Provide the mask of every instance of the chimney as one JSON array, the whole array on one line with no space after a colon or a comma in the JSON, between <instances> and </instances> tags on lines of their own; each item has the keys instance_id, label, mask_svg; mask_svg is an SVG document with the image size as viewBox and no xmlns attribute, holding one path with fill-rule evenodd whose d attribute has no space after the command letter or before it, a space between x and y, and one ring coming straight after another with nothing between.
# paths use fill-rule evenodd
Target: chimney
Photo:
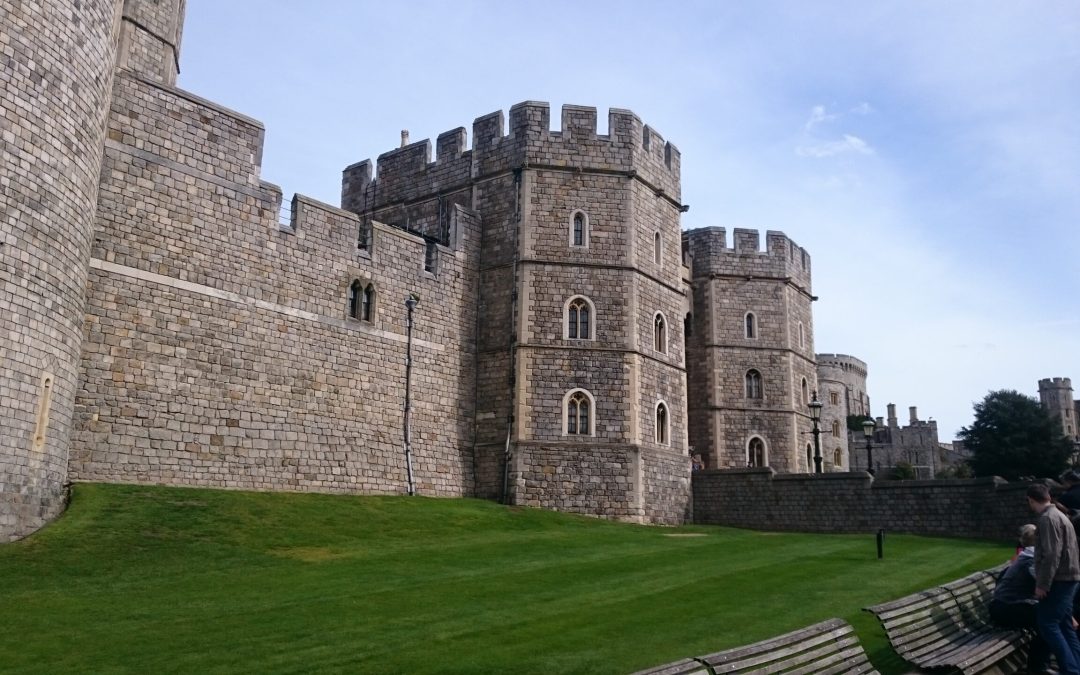
<instances>
[{"instance_id":1,"label":"chimney","mask_svg":"<svg viewBox=\"0 0 1080 675\"><path fill-rule=\"evenodd\" d=\"M401 143L400 147L405 147L409 142L409 132L406 128L401 131Z\"/></svg>"},{"instance_id":2,"label":"chimney","mask_svg":"<svg viewBox=\"0 0 1080 675\"><path fill-rule=\"evenodd\" d=\"M896 415L896 405L892 403L887 404L888 422L888 426L891 428L896 428L898 425Z\"/></svg>"},{"instance_id":3,"label":"chimney","mask_svg":"<svg viewBox=\"0 0 1080 675\"><path fill-rule=\"evenodd\" d=\"M909 421L910 425L914 426L918 423L917 406L909 406Z\"/></svg>"}]
</instances>

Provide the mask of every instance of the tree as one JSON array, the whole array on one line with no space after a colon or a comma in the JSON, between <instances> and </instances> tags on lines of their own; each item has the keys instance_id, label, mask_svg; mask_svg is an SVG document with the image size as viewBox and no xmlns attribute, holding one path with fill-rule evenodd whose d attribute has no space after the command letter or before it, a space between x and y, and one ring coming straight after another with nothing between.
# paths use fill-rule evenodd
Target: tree
<instances>
[{"instance_id":1,"label":"tree","mask_svg":"<svg viewBox=\"0 0 1080 675\"><path fill-rule=\"evenodd\" d=\"M974 405L975 420L971 426L962 428L959 437L971 453L970 465L977 476L997 475L1010 480L1016 480L1023 476L1056 477L1066 468L1072 451L1071 443L1061 433L1059 424L1047 414L1036 399L1011 390L991 391L982 401Z\"/></svg>"},{"instance_id":2,"label":"tree","mask_svg":"<svg viewBox=\"0 0 1080 675\"><path fill-rule=\"evenodd\" d=\"M863 422L867 420L874 421L870 416L864 415L848 415L846 421L848 430L859 433L863 433Z\"/></svg>"}]
</instances>

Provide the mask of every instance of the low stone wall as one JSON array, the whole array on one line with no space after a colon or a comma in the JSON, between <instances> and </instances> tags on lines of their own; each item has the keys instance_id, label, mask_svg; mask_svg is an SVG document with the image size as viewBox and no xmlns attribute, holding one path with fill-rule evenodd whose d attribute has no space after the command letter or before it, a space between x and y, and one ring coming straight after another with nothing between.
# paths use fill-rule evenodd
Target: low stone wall
<instances>
[{"instance_id":1,"label":"low stone wall","mask_svg":"<svg viewBox=\"0 0 1080 675\"><path fill-rule=\"evenodd\" d=\"M900 481L876 481L867 473L776 474L771 468L758 469L712 470L694 472L692 477L694 522L764 530L839 533L867 533L882 528L889 532L937 536L1014 540L1019 526L1034 520L1024 496L1028 483L1010 483L995 477L966 480Z\"/></svg>"}]
</instances>

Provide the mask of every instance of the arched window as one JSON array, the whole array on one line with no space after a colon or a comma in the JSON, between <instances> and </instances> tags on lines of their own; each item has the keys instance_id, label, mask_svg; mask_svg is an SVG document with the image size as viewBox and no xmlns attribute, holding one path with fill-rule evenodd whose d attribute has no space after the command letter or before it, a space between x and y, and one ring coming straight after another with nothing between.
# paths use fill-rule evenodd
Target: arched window
<instances>
[{"instance_id":1,"label":"arched window","mask_svg":"<svg viewBox=\"0 0 1080 675\"><path fill-rule=\"evenodd\" d=\"M835 467L839 468L843 466L842 456L842 452L840 448L836 448L834 451L833 463Z\"/></svg>"},{"instance_id":2,"label":"arched window","mask_svg":"<svg viewBox=\"0 0 1080 675\"><path fill-rule=\"evenodd\" d=\"M590 393L582 389L578 389L569 391L564 398L563 413L563 426L565 435L588 436L593 435L594 425L593 413L594 401Z\"/></svg>"},{"instance_id":3,"label":"arched window","mask_svg":"<svg viewBox=\"0 0 1080 675\"><path fill-rule=\"evenodd\" d=\"M755 436L749 440L747 451L747 466L753 468L765 467L767 462L765 443L761 438Z\"/></svg>"},{"instance_id":4,"label":"arched window","mask_svg":"<svg viewBox=\"0 0 1080 675\"><path fill-rule=\"evenodd\" d=\"M360 319L369 322L373 321L375 300L375 289L374 285L369 283L364 289L362 295Z\"/></svg>"},{"instance_id":5,"label":"arched window","mask_svg":"<svg viewBox=\"0 0 1080 675\"><path fill-rule=\"evenodd\" d=\"M808 390L808 383L806 378L802 378L801 383L801 387L802 403L804 406L809 404L810 400Z\"/></svg>"},{"instance_id":6,"label":"arched window","mask_svg":"<svg viewBox=\"0 0 1080 675\"><path fill-rule=\"evenodd\" d=\"M813 473L815 468L814 459L814 455L812 447L809 443L806 446L807 473Z\"/></svg>"},{"instance_id":7,"label":"arched window","mask_svg":"<svg viewBox=\"0 0 1080 675\"><path fill-rule=\"evenodd\" d=\"M595 339L593 320L593 306L587 298L576 296L567 301L566 308L566 321L564 338L582 340Z\"/></svg>"},{"instance_id":8,"label":"arched window","mask_svg":"<svg viewBox=\"0 0 1080 675\"><path fill-rule=\"evenodd\" d=\"M582 210L575 210L571 215L569 237L569 245L579 247L589 247L589 224L588 217Z\"/></svg>"},{"instance_id":9,"label":"arched window","mask_svg":"<svg viewBox=\"0 0 1080 675\"><path fill-rule=\"evenodd\" d=\"M749 339L755 339L757 335L756 324L756 318L754 314L748 311L745 316L745 337Z\"/></svg>"},{"instance_id":10,"label":"arched window","mask_svg":"<svg viewBox=\"0 0 1080 675\"><path fill-rule=\"evenodd\" d=\"M759 400L763 398L763 393L762 378L760 372L754 369L752 369L746 372L745 379L745 392L746 398Z\"/></svg>"},{"instance_id":11,"label":"arched window","mask_svg":"<svg viewBox=\"0 0 1080 675\"><path fill-rule=\"evenodd\" d=\"M348 314L350 318L361 319L361 303L364 292L363 286L359 280L354 280L350 286L349 290L348 307Z\"/></svg>"},{"instance_id":12,"label":"arched window","mask_svg":"<svg viewBox=\"0 0 1080 675\"><path fill-rule=\"evenodd\" d=\"M801 348L805 347L805 337L804 326L802 322L799 322L798 327L798 331L799 347Z\"/></svg>"},{"instance_id":13,"label":"arched window","mask_svg":"<svg viewBox=\"0 0 1080 675\"><path fill-rule=\"evenodd\" d=\"M840 437L841 431L840 422L835 419L832 423L832 435L838 438Z\"/></svg>"},{"instance_id":14,"label":"arched window","mask_svg":"<svg viewBox=\"0 0 1080 675\"><path fill-rule=\"evenodd\" d=\"M669 418L667 406L664 402L659 402L656 407L655 416L655 440L658 444L667 445L670 443L669 436Z\"/></svg>"},{"instance_id":15,"label":"arched window","mask_svg":"<svg viewBox=\"0 0 1080 675\"><path fill-rule=\"evenodd\" d=\"M667 342L666 323L662 314L658 312L654 318L654 349L659 352L666 353L667 349Z\"/></svg>"},{"instance_id":16,"label":"arched window","mask_svg":"<svg viewBox=\"0 0 1080 675\"><path fill-rule=\"evenodd\" d=\"M655 232L654 237L654 262L658 265L662 265L662 238L660 232Z\"/></svg>"}]
</instances>

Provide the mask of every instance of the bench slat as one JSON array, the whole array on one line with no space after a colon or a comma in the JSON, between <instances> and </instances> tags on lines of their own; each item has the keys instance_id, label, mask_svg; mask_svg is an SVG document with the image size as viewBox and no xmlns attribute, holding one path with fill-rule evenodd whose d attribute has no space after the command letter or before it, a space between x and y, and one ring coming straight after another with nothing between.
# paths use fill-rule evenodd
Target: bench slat
<instances>
[{"instance_id":1,"label":"bench slat","mask_svg":"<svg viewBox=\"0 0 1080 675\"><path fill-rule=\"evenodd\" d=\"M636 672L632 675L711 675L710 670L704 665L695 659L687 658L680 661L671 663L653 668Z\"/></svg>"}]
</instances>

